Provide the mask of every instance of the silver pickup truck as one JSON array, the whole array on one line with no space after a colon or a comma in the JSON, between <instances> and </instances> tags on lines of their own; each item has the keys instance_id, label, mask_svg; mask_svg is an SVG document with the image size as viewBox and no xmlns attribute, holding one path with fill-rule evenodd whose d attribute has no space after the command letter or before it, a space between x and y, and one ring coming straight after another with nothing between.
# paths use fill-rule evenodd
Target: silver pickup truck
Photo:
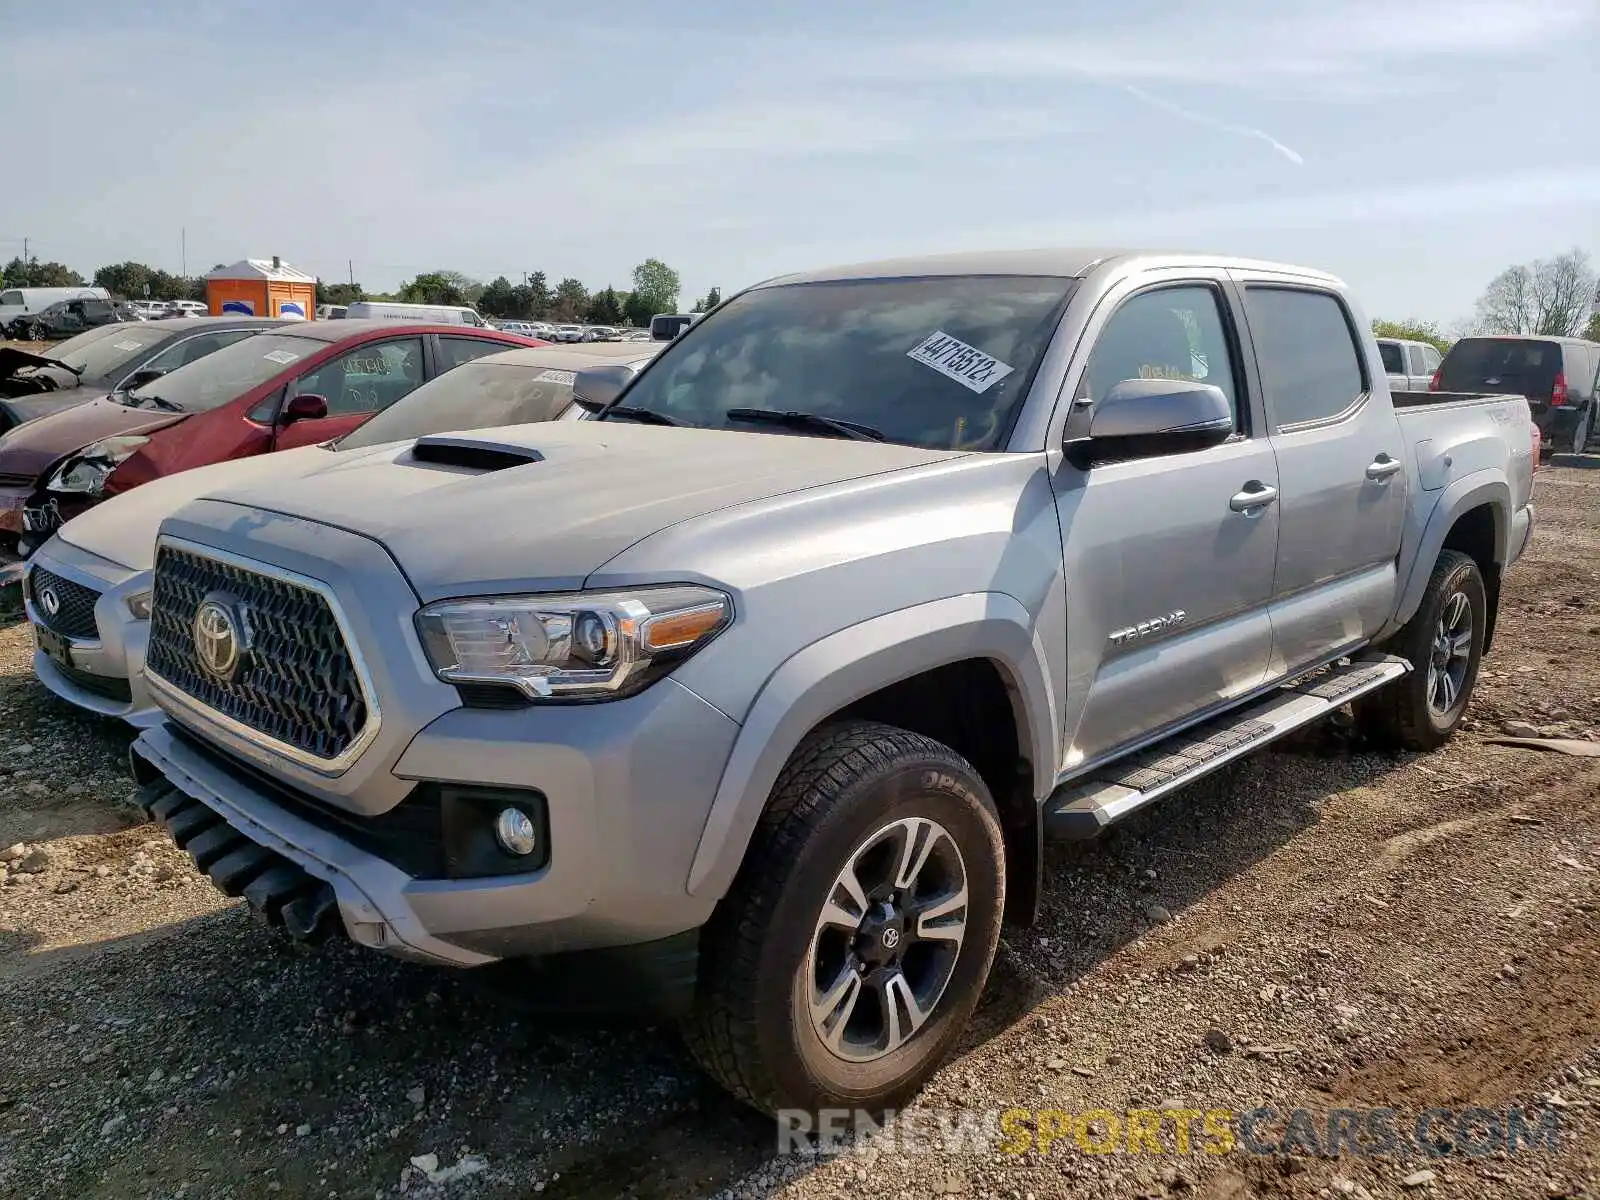
<instances>
[{"instance_id":1,"label":"silver pickup truck","mask_svg":"<svg viewBox=\"0 0 1600 1200\"><path fill-rule=\"evenodd\" d=\"M659 1003L682 1015L693 1051L720 1082L760 1109L894 1106L924 1081L963 1029L987 977L1003 922L1035 918L1044 837L1083 838L1347 703L1375 744L1427 751L1457 728L1493 633L1501 579L1530 539L1536 443L1523 397L1391 396L1366 316L1336 278L1274 263L1172 254L1042 251L933 257L815 271L751 287L685 331L633 380L604 367L580 373L575 392L598 419L433 436L330 456L274 479L221 487L164 520L155 561L147 678L167 721L143 732L131 751L142 802L219 887L303 939L331 935L436 964L527 970L526 993L560 1003Z\"/></svg>"}]
</instances>

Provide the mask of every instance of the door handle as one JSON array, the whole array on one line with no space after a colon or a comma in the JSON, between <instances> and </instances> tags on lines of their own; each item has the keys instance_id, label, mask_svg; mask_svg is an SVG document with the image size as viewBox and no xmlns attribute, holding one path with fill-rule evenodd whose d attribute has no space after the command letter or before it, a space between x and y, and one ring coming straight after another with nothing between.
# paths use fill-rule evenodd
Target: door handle
<instances>
[{"instance_id":1,"label":"door handle","mask_svg":"<svg viewBox=\"0 0 1600 1200\"><path fill-rule=\"evenodd\" d=\"M1382 481L1394 475L1402 469L1402 464L1385 453L1380 453L1374 461L1368 465L1365 471L1366 478L1373 481Z\"/></svg>"},{"instance_id":2,"label":"door handle","mask_svg":"<svg viewBox=\"0 0 1600 1200\"><path fill-rule=\"evenodd\" d=\"M1243 490L1236 493L1230 498L1229 505L1233 511L1241 513L1253 513L1276 501L1279 493L1277 488L1262 485L1259 481L1250 481Z\"/></svg>"}]
</instances>

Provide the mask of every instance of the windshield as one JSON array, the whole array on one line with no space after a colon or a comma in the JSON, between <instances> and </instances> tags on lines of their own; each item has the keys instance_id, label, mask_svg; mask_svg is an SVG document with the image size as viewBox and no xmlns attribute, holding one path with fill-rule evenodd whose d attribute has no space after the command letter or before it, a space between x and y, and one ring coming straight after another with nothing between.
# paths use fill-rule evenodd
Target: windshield
<instances>
[{"instance_id":1,"label":"windshield","mask_svg":"<svg viewBox=\"0 0 1600 1200\"><path fill-rule=\"evenodd\" d=\"M728 417L729 409L749 408L814 414L873 428L889 441L940 449L995 450L1004 442L1076 280L1056 277L948 276L780 285L744 293L683 333L621 398L622 407L651 410L692 426L777 431L782 427Z\"/></svg>"},{"instance_id":2,"label":"windshield","mask_svg":"<svg viewBox=\"0 0 1600 1200\"><path fill-rule=\"evenodd\" d=\"M1398 344L1389 342L1378 342L1382 361L1386 373L1393 374L1405 374L1405 369L1402 360L1401 348Z\"/></svg>"},{"instance_id":3,"label":"windshield","mask_svg":"<svg viewBox=\"0 0 1600 1200\"><path fill-rule=\"evenodd\" d=\"M152 348L171 336L167 330L142 329L137 326L111 325L92 330L62 342L49 351L47 355L80 371L83 381L120 379L123 369L141 358Z\"/></svg>"},{"instance_id":4,"label":"windshield","mask_svg":"<svg viewBox=\"0 0 1600 1200\"><path fill-rule=\"evenodd\" d=\"M1456 392L1505 392L1549 400L1557 373L1561 371L1561 345L1552 341L1506 338L1466 338L1455 343L1445 357L1440 370L1440 390Z\"/></svg>"},{"instance_id":5,"label":"windshield","mask_svg":"<svg viewBox=\"0 0 1600 1200\"><path fill-rule=\"evenodd\" d=\"M272 333L263 333L225 347L173 371L129 394L135 401L154 396L190 412L210 410L231 402L250 390L314 355L326 345L323 341Z\"/></svg>"},{"instance_id":6,"label":"windshield","mask_svg":"<svg viewBox=\"0 0 1600 1200\"><path fill-rule=\"evenodd\" d=\"M361 448L448 431L554 420L570 403L574 371L529 365L477 361L458 366L420 387L336 443L339 450Z\"/></svg>"}]
</instances>

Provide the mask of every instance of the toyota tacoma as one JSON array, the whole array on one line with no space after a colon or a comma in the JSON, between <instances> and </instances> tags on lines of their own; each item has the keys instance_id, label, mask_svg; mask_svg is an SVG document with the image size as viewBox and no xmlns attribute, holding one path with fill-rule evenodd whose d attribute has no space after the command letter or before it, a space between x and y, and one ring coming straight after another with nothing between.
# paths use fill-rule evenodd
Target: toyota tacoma
<instances>
[{"instance_id":1,"label":"toyota tacoma","mask_svg":"<svg viewBox=\"0 0 1600 1200\"><path fill-rule=\"evenodd\" d=\"M1493 635L1501 580L1529 541L1536 437L1523 396L1391 395L1366 314L1337 278L1292 266L1187 254L1047 250L897 260L786 276L749 288L682 332L637 376L603 367L580 373L574 392L597 419L431 436L296 463L293 470L214 489L164 520L156 548L146 675L165 718L132 748L141 801L220 888L302 939L340 934L368 947L463 969L533 963L530 991L601 1005L649 999L681 1015L691 1049L718 1081L756 1108L893 1107L919 1087L962 1032L988 975L1003 922L1035 918L1045 837L1084 838L1347 703L1374 744L1424 752L1457 729Z\"/></svg>"}]
</instances>

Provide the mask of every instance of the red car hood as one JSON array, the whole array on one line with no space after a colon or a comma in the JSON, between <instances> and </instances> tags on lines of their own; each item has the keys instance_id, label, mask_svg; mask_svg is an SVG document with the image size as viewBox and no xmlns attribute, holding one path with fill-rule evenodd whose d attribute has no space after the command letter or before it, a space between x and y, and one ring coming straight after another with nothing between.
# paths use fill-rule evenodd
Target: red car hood
<instances>
[{"instance_id":1,"label":"red car hood","mask_svg":"<svg viewBox=\"0 0 1600 1200\"><path fill-rule=\"evenodd\" d=\"M0 477L37 478L63 457L106 437L123 434L146 434L184 420L189 414L126 406L103 396L63 411L38 418L15 428L0 439Z\"/></svg>"}]
</instances>

